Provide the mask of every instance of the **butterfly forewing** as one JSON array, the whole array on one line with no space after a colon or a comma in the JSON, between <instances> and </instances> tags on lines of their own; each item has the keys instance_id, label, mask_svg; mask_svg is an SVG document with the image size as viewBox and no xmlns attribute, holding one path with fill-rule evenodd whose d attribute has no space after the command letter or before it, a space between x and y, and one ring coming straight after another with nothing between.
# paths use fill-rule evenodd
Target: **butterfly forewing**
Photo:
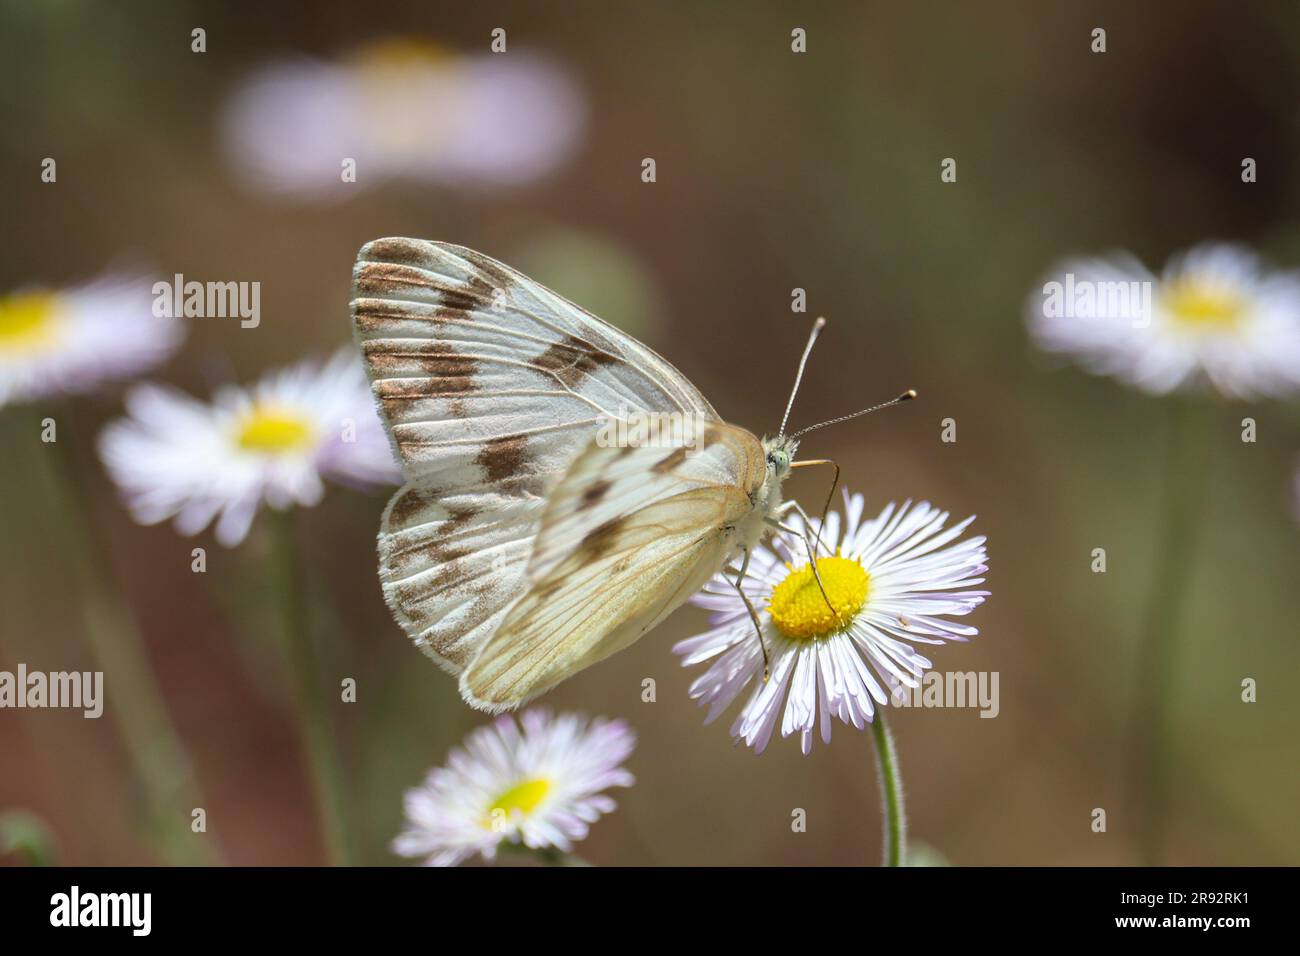
<instances>
[{"instance_id":1,"label":"butterfly forewing","mask_svg":"<svg viewBox=\"0 0 1300 956\"><path fill-rule=\"evenodd\" d=\"M678 371L644 345L503 264L462 247L411 239L380 239L363 246L355 268L354 323L373 386L409 477L419 477L428 464L446 462L449 456L498 477L524 469L557 475L586 443L602 418L631 410L680 412L716 420L712 407Z\"/></svg>"},{"instance_id":2,"label":"butterfly forewing","mask_svg":"<svg viewBox=\"0 0 1300 956\"><path fill-rule=\"evenodd\" d=\"M510 611L461 678L461 694L474 705L491 711L516 707L582 669L631 644L699 589L720 568L730 546L727 530L753 510L751 498L766 476L762 446L752 434L733 426L718 424L706 428L700 448L604 447L593 441L550 496L528 571L531 589Z\"/></svg>"}]
</instances>

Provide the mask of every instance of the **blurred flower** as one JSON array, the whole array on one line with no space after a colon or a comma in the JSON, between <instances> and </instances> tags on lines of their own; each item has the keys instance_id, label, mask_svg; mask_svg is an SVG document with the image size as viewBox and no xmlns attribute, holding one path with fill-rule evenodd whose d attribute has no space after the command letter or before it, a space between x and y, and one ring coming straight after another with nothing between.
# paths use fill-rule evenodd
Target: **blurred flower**
<instances>
[{"instance_id":1,"label":"blurred flower","mask_svg":"<svg viewBox=\"0 0 1300 956\"><path fill-rule=\"evenodd\" d=\"M493 859L503 840L535 849L555 848L565 853L588 833L589 825L616 807L614 800L601 792L613 786L631 786L635 779L621 765L635 747L635 734L620 720L597 719L591 723L575 714L552 716L545 709L524 712L519 725L507 714L469 734L463 748L452 749L446 767L432 769L421 786L407 792L405 799L406 829L393 841L393 851L407 857L423 857L428 865L452 866L477 853L487 860Z\"/></svg>"},{"instance_id":2,"label":"blurred flower","mask_svg":"<svg viewBox=\"0 0 1300 956\"><path fill-rule=\"evenodd\" d=\"M137 385L126 394L128 417L109 424L99 438L100 455L137 521L148 525L174 517L176 530L183 535L195 535L217 517L216 538L227 547L242 542L262 501L277 509L318 503L323 493L322 476L361 487L400 482L400 471L376 412L360 361L352 349L342 349L327 363L307 362L266 375L252 388L224 387L209 405L168 387Z\"/></svg>"},{"instance_id":3,"label":"blurred flower","mask_svg":"<svg viewBox=\"0 0 1300 956\"><path fill-rule=\"evenodd\" d=\"M1033 335L1042 349L1074 355L1079 363L1096 374L1112 375L1149 392L1161 394L1209 383L1223 395L1234 398L1282 395L1300 389L1300 272L1265 272L1254 252L1240 245L1205 244L1172 259L1158 279L1133 257L1124 254L1106 259L1068 260L1060 264L1042 292L1031 297L1027 318Z\"/></svg>"},{"instance_id":4,"label":"blurred flower","mask_svg":"<svg viewBox=\"0 0 1300 956\"><path fill-rule=\"evenodd\" d=\"M804 754L810 752L819 717L822 741L830 743L832 716L861 730L888 698L882 685L916 687L929 662L906 642L936 644L977 635L977 628L941 619L946 615L965 615L983 602L989 591L963 589L983 583L987 557L982 536L951 544L974 520L973 516L945 530L949 515L924 502L914 507L888 505L877 518L862 523L863 496L847 494L843 537L839 513L829 513L820 541L834 555L817 558L817 571L827 594L824 598L806 558L804 541L780 534L773 543L779 556L761 545L753 551L743 587L758 612L771 658L771 679L763 684L764 660L746 605L728 579L718 574L692 601L712 611L710 630L674 645L685 667L712 660L709 669L692 683L689 695L710 708L705 723L714 721L751 682L756 685L731 728L732 735L762 752L782 712L782 737L799 732ZM804 524L795 517L790 527L801 532Z\"/></svg>"},{"instance_id":5,"label":"blurred flower","mask_svg":"<svg viewBox=\"0 0 1300 956\"><path fill-rule=\"evenodd\" d=\"M183 338L183 327L178 320L153 314L152 282L144 277L108 274L85 284L61 291L26 290L0 296L0 405L63 393L86 393L105 381L125 378L153 367L169 357Z\"/></svg>"},{"instance_id":6,"label":"blurred flower","mask_svg":"<svg viewBox=\"0 0 1300 956\"><path fill-rule=\"evenodd\" d=\"M585 99L569 74L548 58L526 53L459 55L418 39L398 38L368 44L343 62L294 61L271 64L252 75L231 99L225 114L224 135L228 160L258 188L307 194L331 193L339 197L388 177L408 177L461 186L523 183L545 176L572 153L586 118ZM356 160L356 182L343 185L343 160Z\"/></svg>"}]
</instances>

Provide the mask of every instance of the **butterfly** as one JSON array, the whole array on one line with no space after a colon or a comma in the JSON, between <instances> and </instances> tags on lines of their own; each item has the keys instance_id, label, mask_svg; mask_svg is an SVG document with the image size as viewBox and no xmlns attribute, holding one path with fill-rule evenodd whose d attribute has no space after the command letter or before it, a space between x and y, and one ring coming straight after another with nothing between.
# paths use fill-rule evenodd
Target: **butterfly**
<instances>
[{"instance_id":1,"label":"butterfly","mask_svg":"<svg viewBox=\"0 0 1300 956\"><path fill-rule=\"evenodd\" d=\"M508 266L462 246L408 238L381 238L362 246L355 265L352 310L354 329L380 413L407 480L384 511L378 544L381 590L397 622L423 651L459 680L460 695L473 707L494 713L515 708L642 637L722 569L731 566L740 590L751 550L799 504L782 500L782 484L793 468L829 461L793 462L800 434L786 435L785 422L822 319L812 329L778 436L762 439L721 419L703 395L673 366L640 342ZM633 420L675 422L676 428L620 428ZM759 617L745 597L761 642Z\"/></svg>"}]
</instances>

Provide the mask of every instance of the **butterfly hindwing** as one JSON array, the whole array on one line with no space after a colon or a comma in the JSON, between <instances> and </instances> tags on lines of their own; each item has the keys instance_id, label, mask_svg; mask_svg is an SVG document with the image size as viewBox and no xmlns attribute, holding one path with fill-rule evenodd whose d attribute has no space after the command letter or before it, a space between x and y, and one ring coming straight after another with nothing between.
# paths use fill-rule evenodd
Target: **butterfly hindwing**
<instances>
[{"instance_id":1,"label":"butterfly hindwing","mask_svg":"<svg viewBox=\"0 0 1300 956\"><path fill-rule=\"evenodd\" d=\"M525 586L525 570L545 499L521 493L504 482L493 486L466 487L454 494L436 494L409 484L395 495L386 510L379 540L380 576L383 592L395 618L422 649L452 674L459 674L485 638L493 632L508 607Z\"/></svg>"}]
</instances>

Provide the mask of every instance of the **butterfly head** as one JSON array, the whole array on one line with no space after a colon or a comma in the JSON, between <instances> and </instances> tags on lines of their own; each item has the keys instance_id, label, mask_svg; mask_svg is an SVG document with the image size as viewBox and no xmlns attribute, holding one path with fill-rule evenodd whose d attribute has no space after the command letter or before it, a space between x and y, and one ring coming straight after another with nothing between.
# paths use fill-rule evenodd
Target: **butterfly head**
<instances>
[{"instance_id":1,"label":"butterfly head","mask_svg":"<svg viewBox=\"0 0 1300 956\"><path fill-rule=\"evenodd\" d=\"M764 438L762 443L769 475L775 476L778 480L783 478L789 473L794 454L797 449L798 442L789 436L779 435L774 438L770 437Z\"/></svg>"}]
</instances>

